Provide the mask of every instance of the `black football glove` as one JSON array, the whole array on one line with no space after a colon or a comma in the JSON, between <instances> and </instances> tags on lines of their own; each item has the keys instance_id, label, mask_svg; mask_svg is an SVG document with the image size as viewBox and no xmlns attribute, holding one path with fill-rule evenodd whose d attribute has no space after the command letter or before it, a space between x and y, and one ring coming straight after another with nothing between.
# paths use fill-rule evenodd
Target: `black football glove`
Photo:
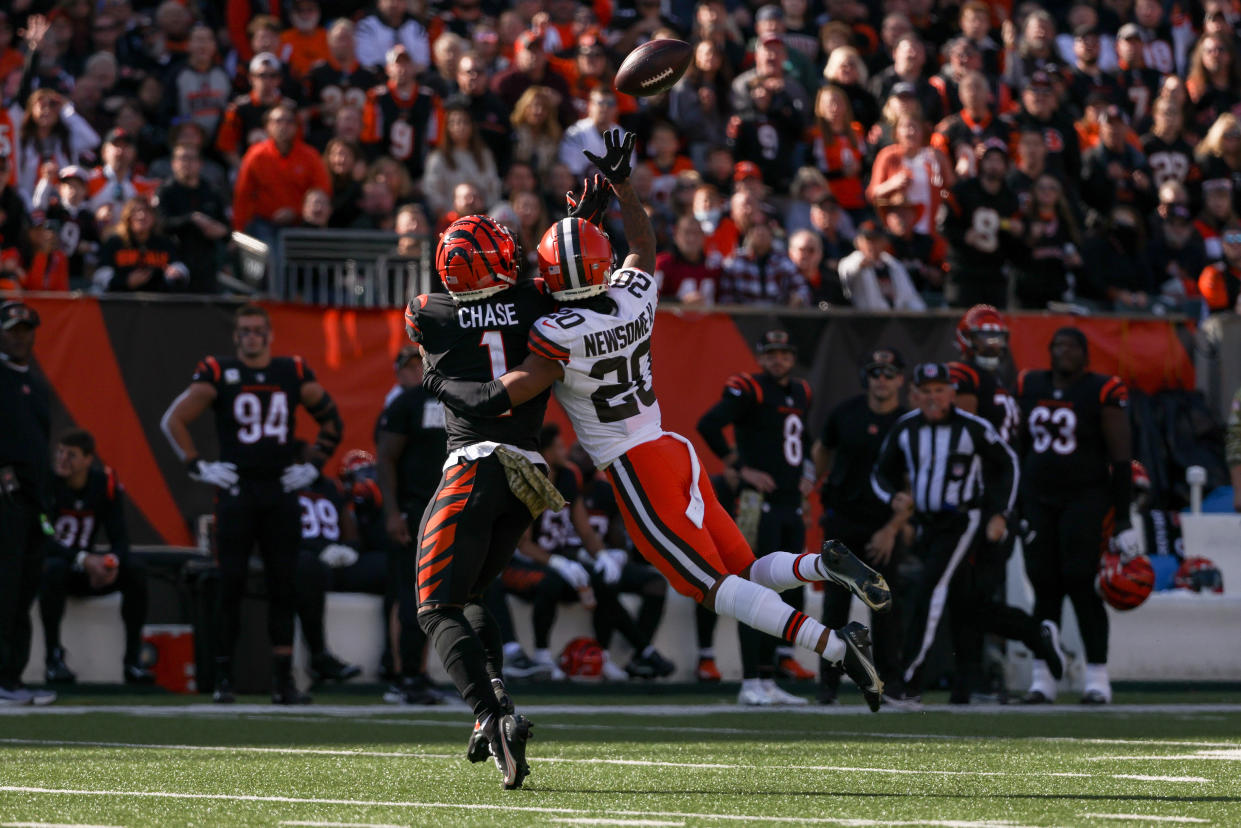
<instances>
[{"instance_id":1,"label":"black football glove","mask_svg":"<svg viewBox=\"0 0 1241 828\"><path fill-rule=\"evenodd\" d=\"M611 186L602 175L598 174L586 179L580 197L571 190L565 194L569 218L579 218L602 227L602 221L611 200L613 192Z\"/></svg>"},{"instance_id":2,"label":"black football glove","mask_svg":"<svg viewBox=\"0 0 1241 828\"><path fill-rule=\"evenodd\" d=\"M618 128L604 132L604 138L606 151L603 158L583 149L584 156L597 167L606 179L614 186L626 181L632 172L631 164L636 138L633 132L622 135L622 131Z\"/></svg>"}]
</instances>

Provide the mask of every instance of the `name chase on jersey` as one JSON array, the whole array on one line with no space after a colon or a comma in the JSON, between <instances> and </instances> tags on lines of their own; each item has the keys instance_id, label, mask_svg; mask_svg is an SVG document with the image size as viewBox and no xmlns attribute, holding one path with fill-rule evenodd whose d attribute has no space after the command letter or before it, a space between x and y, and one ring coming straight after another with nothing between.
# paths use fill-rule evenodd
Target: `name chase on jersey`
<instances>
[{"instance_id":1,"label":"name chase on jersey","mask_svg":"<svg viewBox=\"0 0 1241 828\"><path fill-rule=\"evenodd\" d=\"M513 302L499 304L482 304L462 306L457 311L457 320L459 325L464 328L475 328L517 326L520 322L517 309Z\"/></svg>"}]
</instances>

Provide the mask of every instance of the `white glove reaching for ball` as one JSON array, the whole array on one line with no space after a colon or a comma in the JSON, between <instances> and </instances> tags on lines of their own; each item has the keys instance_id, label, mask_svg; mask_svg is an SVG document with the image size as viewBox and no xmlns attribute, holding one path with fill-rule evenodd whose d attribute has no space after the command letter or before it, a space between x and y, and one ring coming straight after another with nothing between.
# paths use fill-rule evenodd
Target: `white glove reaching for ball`
<instances>
[{"instance_id":1,"label":"white glove reaching for ball","mask_svg":"<svg viewBox=\"0 0 1241 828\"><path fill-rule=\"evenodd\" d=\"M309 462L289 464L281 475L280 481L285 492L294 492L305 488L315 481L319 476L319 469Z\"/></svg>"},{"instance_id":2,"label":"white glove reaching for ball","mask_svg":"<svg viewBox=\"0 0 1241 828\"><path fill-rule=\"evenodd\" d=\"M341 568L350 566L357 562L359 554L356 550L349 546L341 544L330 544L321 551L319 558L323 563L332 568Z\"/></svg>"},{"instance_id":3,"label":"white glove reaching for ball","mask_svg":"<svg viewBox=\"0 0 1241 828\"><path fill-rule=\"evenodd\" d=\"M558 554L552 554L549 559L549 566L554 570L572 587L577 590L588 588L590 584L590 574L583 565Z\"/></svg>"},{"instance_id":4,"label":"white glove reaching for ball","mask_svg":"<svg viewBox=\"0 0 1241 828\"><path fill-rule=\"evenodd\" d=\"M189 466L189 475L192 480L227 489L236 485L240 479L234 463L218 461L214 462L198 459Z\"/></svg>"}]
</instances>

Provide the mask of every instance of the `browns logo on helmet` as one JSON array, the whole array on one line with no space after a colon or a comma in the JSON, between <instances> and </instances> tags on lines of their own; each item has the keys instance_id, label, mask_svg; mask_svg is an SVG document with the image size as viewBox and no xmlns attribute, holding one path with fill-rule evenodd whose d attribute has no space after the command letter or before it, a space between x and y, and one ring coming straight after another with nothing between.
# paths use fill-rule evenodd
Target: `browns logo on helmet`
<instances>
[{"instance_id":1,"label":"browns logo on helmet","mask_svg":"<svg viewBox=\"0 0 1241 828\"><path fill-rule=\"evenodd\" d=\"M436 256L436 267L442 282L455 301L475 301L488 297L517 283L519 246L509 231L487 215L472 215L454 221L441 235Z\"/></svg>"},{"instance_id":2,"label":"browns logo on helmet","mask_svg":"<svg viewBox=\"0 0 1241 828\"><path fill-rule=\"evenodd\" d=\"M546 288L555 299L566 301L585 298L601 294L607 290L614 263L613 249L607 234L591 223L579 218L566 218L557 222L545 232L537 247L539 270Z\"/></svg>"},{"instance_id":3,"label":"browns logo on helmet","mask_svg":"<svg viewBox=\"0 0 1241 828\"><path fill-rule=\"evenodd\" d=\"M964 314L956 329L956 343L965 359L974 358L980 366L990 371L998 369L1005 350L1008 346L1009 330L998 310L992 305L980 304L972 307ZM979 342L979 338L983 338L983 347Z\"/></svg>"}]
</instances>

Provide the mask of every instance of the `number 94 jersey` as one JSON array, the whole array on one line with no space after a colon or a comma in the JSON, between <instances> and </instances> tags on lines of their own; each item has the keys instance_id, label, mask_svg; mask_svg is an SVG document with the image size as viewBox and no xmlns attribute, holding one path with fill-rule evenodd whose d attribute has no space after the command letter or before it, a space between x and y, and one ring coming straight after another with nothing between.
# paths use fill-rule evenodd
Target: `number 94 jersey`
<instances>
[{"instance_id":1,"label":"number 94 jersey","mask_svg":"<svg viewBox=\"0 0 1241 828\"><path fill-rule=\"evenodd\" d=\"M294 451L295 411L300 402L302 385L315 381L315 372L298 356L272 358L269 364L261 368L250 368L235 356L208 356L198 363L192 381L210 383L218 393L213 406L221 461L235 463L241 475L259 478L275 478L290 464L298 461Z\"/></svg>"},{"instance_id":2,"label":"number 94 jersey","mask_svg":"<svg viewBox=\"0 0 1241 828\"><path fill-rule=\"evenodd\" d=\"M562 363L565 377L553 390L571 420L581 444L598 467L604 467L635 446L656 439L663 433L660 411L653 387L651 344L658 292L654 277L640 270L626 267L613 274L607 296L616 306L613 314L571 305L538 320L530 332L528 344L531 352Z\"/></svg>"},{"instance_id":3,"label":"number 94 jersey","mask_svg":"<svg viewBox=\"0 0 1241 828\"><path fill-rule=\"evenodd\" d=\"M1088 372L1066 389L1054 388L1051 371L1026 371L1018 375L1017 396L1025 426L1025 454L1022 472L1022 483L1027 492L1041 500L1062 501L1085 489L1106 487L1110 478L1110 466L1103 433L1102 412L1105 407L1126 408L1128 404L1128 390L1121 378Z\"/></svg>"}]
</instances>

